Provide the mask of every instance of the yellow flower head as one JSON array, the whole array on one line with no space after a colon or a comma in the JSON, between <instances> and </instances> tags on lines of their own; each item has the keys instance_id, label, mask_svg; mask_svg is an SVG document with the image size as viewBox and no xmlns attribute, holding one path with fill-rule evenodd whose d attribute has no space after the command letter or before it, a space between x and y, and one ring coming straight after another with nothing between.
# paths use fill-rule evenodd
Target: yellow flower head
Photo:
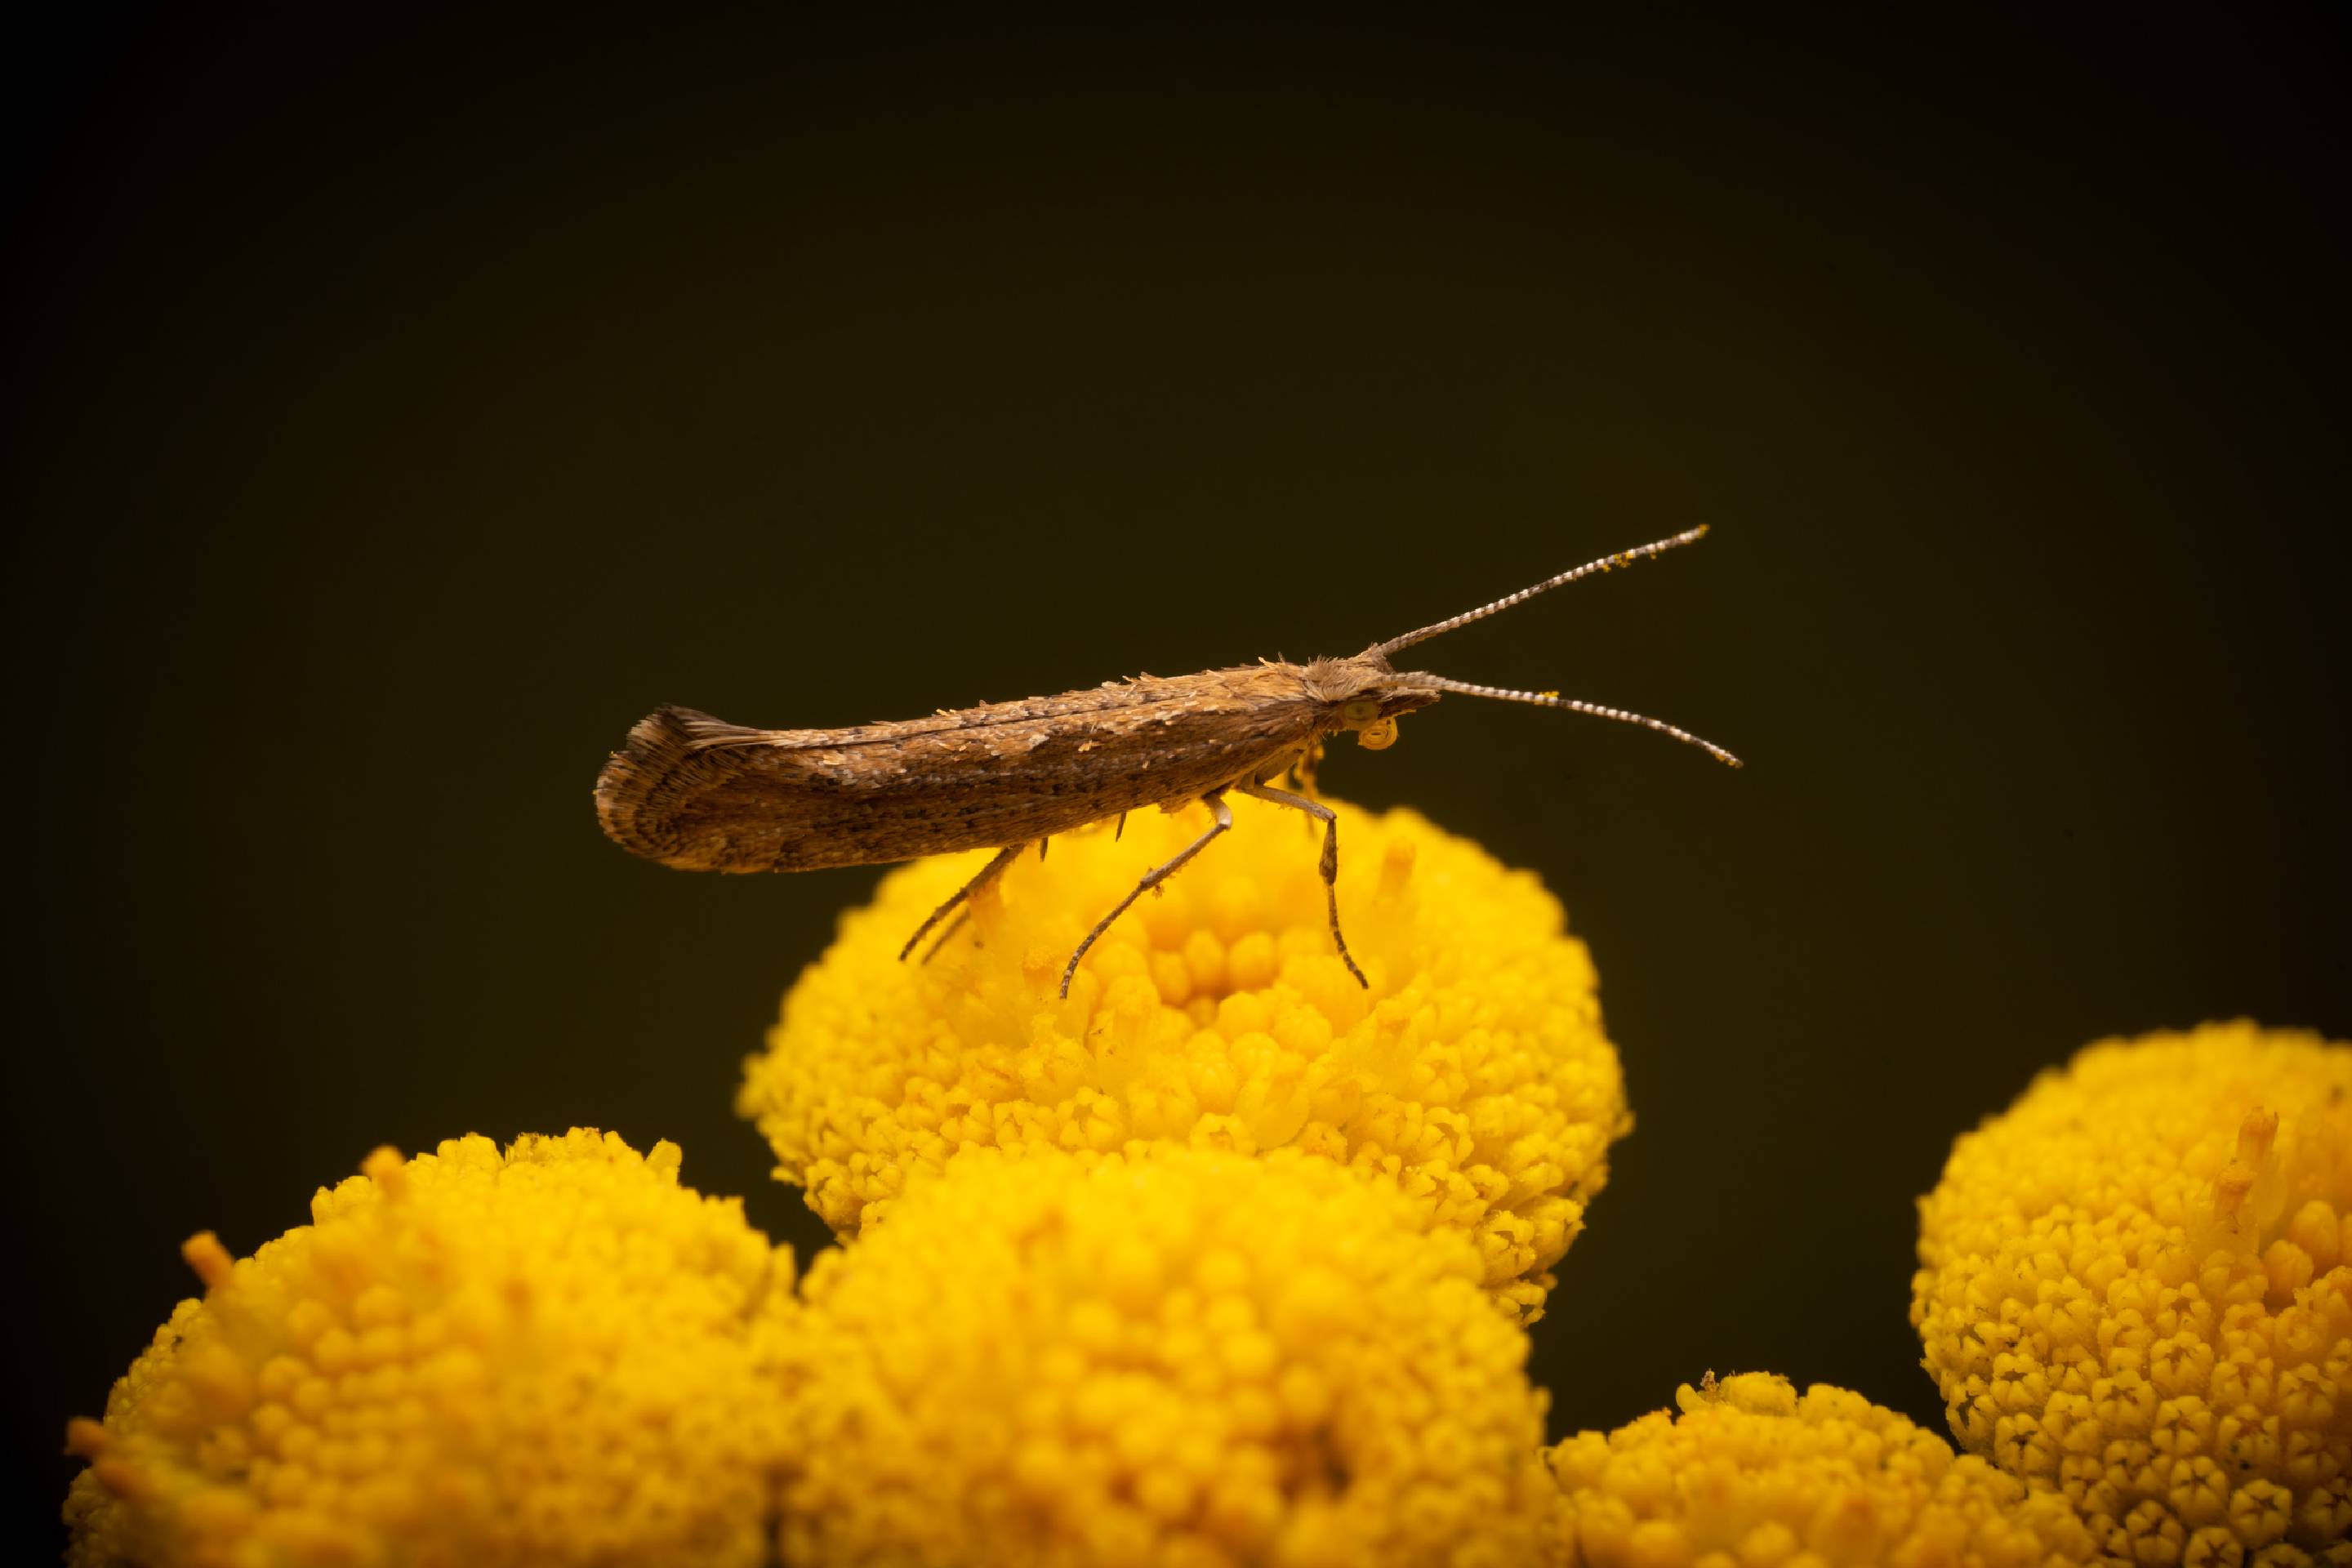
<instances>
[{"instance_id":1,"label":"yellow flower head","mask_svg":"<svg viewBox=\"0 0 2352 1568\"><path fill-rule=\"evenodd\" d=\"M380 1149L354 1177L313 1197L313 1220L237 1261L207 1232L184 1248L207 1294L182 1303L110 1394L105 1423L73 1422L68 1446L91 1460L68 1498L73 1564L203 1565L602 1563L756 1563L763 1560L781 1448L779 1412L753 1359L791 1300L792 1259L746 1226L737 1201L707 1199L678 1184L679 1150L666 1141L642 1158L615 1137L576 1130L562 1139L525 1137L505 1154L479 1135L449 1142L410 1162Z\"/></svg>"},{"instance_id":2,"label":"yellow flower head","mask_svg":"<svg viewBox=\"0 0 2352 1568\"><path fill-rule=\"evenodd\" d=\"M1066 1002L1055 995L1068 954L1093 922L1209 825L1204 809L1137 814L1124 826L1055 841L1047 858L1027 858L974 900L971 919L927 965L898 962L907 936L984 862L979 854L919 862L887 876L873 904L845 917L839 940L793 986L765 1055L751 1060L740 1099L818 1213L844 1237L877 1218L908 1179L966 1148L1105 1153L1153 1140L1249 1153L1285 1147L1386 1176L1419 1205L1426 1225L1472 1237L1486 1287L1529 1321L1606 1173L1607 1145L1630 1128L1616 1054L1602 1034L1591 961L1538 882L1408 812L1341 811L1340 918L1371 988L1362 990L1335 954L1318 866L1320 835L1297 812L1234 798L1235 827L1113 925L1080 968Z\"/></svg>"},{"instance_id":3,"label":"yellow flower head","mask_svg":"<svg viewBox=\"0 0 2352 1568\"><path fill-rule=\"evenodd\" d=\"M1086 1163L1066 1155L965 1158L911 1184L887 1224L814 1263L804 1285L805 1310L786 1352L805 1466L785 1492L783 1549L791 1563L1214 1568L1218 1565L1518 1564L1535 1559L1548 1521L1551 1489L1538 1458L1544 1404L1524 1378L1525 1338L1480 1291L1474 1249L1459 1234L1423 1234L1402 1199L1327 1162L1287 1151L1256 1159L1164 1145Z\"/></svg>"},{"instance_id":4,"label":"yellow flower head","mask_svg":"<svg viewBox=\"0 0 2352 1568\"><path fill-rule=\"evenodd\" d=\"M2305 1550L2352 1563L2352 1049L2241 1023L2088 1047L2065 1070L2044 1073L2010 1110L1958 1140L1938 1187L1924 1200L1912 1315L1959 1440L2017 1476L2064 1490L2111 1553L2148 1563L2296 1562Z\"/></svg>"},{"instance_id":5,"label":"yellow flower head","mask_svg":"<svg viewBox=\"0 0 2352 1568\"><path fill-rule=\"evenodd\" d=\"M1801 1397L1787 1378L1753 1373L1678 1389L1679 1419L1659 1410L1610 1434L1585 1431L1547 1451L1560 1489L1559 1531L1570 1568L1777 1568L1782 1564L1974 1564L1980 1568L2015 1568L2088 1555L2089 1539L2058 1498L2028 1499L2026 1488L1974 1456L1957 1458L1944 1441L1895 1413L1844 1389L1816 1384Z\"/></svg>"}]
</instances>

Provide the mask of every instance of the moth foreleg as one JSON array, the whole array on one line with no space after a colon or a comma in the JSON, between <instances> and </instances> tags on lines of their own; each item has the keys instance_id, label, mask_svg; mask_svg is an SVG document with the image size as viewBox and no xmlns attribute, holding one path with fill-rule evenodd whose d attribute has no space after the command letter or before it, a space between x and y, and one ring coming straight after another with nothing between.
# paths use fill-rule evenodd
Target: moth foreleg
<instances>
[{"instance_id":1,"label":"moth foreleg","mask_svg":"<svg viewBox=\"0 0 2352 1568\"><path fill-rule=\"evenodd\" d=\"M1319 740L1310 743L1300 754L1289 771L1293 786L1298 794L1310 797L1318 794L1319 767L1324 756L1324 743Z\"/></svg>"},{"instance_id":2,"label":"moth foreleg","mask_svg":"<svg viewBox=\"0 0 2352 1568\"><path fill-rule=\"evenodd\" d=\"M1235 786L1244 795L1302 811L1325 824L1325 838L1318 870L1326 884L1328 920L1339 954L1360 984L1369 989L1369 982L1352 957L1342 934L1336 899L1338 856L1336 838L1336 812L1322 803L1257 783L1244 782Z\"/></svg>"},{"instance_id":3,"label":"moth foreleg","mask_svg":"<svg viewBox=\"0 0 2352 1568\"><path fill-rule=\"evenodd\" d=\"M1312 797L1317 794L1319 765L1324 754L1322 742L1317 741L1310 743L1289 760L1282 773L1288 789L1300 796ZM1301 816L1302 827L1311 837L1317 827L1313 818Z\"/></svg>"},{"instance_id":4,"label":"moth foreleg","mask_svg":"<svg viewBox=\"0 0 2352 1568\"><path fill-rule=\"evenodd\" d=\"M1138 885L1093 927L1072 953L1063 975L1058 995L1065 1000L1078 963L1094 943L1141 894L1158 886L1234 824L1230 806L1216 793L1203 797L1216 817L1212 826L1168 861L1146 873Z\"/></svg>"},{"instance_id":5,"label":"moth foreleg","mask_svg":"<svg viewBox=\"0 0 2352 1568\"><path fill-rule=\"evenodd\" d=\"M929 915L908 940L899 955L902 963L921 940L941 919L964 903L975 893L1003 872L1025 847L1026 844L1015 844L1003 848L960 889Z\"/></svg>"}]
</instances>

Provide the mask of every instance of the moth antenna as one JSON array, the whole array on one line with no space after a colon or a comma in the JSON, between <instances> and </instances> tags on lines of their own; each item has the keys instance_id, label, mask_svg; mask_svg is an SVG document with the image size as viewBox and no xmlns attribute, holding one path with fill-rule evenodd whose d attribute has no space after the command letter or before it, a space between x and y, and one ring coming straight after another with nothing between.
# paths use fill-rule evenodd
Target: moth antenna
<instances>
[{"instance_id":1,"label":"moth antenna","mask_svg":"<svg viewBox=\"0 0 2352 1568\"><path fill-rule=\"evenodd\" d=\"M1674 536L1603 557L1472 610L1381 643L1373 651L1385 656L1512 607L1536 595L1597 573L1604 573L1697 541L1708 533L1708 525L1702 524Z\"/></svg>"},{"instance_id":2,"label":"moth antenna","mask_svg":"<svg viewBox=\"0 0 2352 1568\"><path fill-rule=\"evenodd\" d=\"M1445 691L1560 709L1642 726L1706 752L1719 761L1736 769L1744 765L1739 758L1722 747L1666 722L1634 712L1563 698L1552 694L1499 689L1417 672L1412 679L1417 684L1425 684Z\"/></svg>"}]
</instances>

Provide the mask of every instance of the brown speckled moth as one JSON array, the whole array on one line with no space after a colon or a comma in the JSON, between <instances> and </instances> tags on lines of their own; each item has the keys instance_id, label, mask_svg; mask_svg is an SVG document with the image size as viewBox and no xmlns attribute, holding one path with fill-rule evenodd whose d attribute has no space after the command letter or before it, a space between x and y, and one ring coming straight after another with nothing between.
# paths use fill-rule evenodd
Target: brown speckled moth
<instances>
[{"instance_id":1,"label":"brown speckled moth","mask_svg":"<svg viewBox=\"0 0 2352 1568\"><path fill-rule=\"evenodd\" d=\"M1061 978L1064 998L1082 956L1118 916L1233 826L1225 794L1240 793L1307 813L1325 826L1320 865L1337 952L1360 984L1368 984L1341 936L1336 900L1336 813L1312 797L1312 770L1327 737L1349 730L1374 751L1393 743L1399 715L1429 706L1449 692L1559 708L1642 725L1740 765L1729 752L1656 719L1545 693L1496 689L1392 668L1391 655L1564 584L1697 541L1705 526L1590 563L1485 605L1341 658L1242 666L1171 679L1145 676L1055 696L983 705L909 721L813 731L741 728L691 710L664 706L638 723L602 771L594 798L605 834L634 853L675 868L737 872L788 871L886 863L982 847L1000 852L914 932L901 958L940 920L1003 871L1026 846L1146 806L1207 803L1213 825L1171 859L1152 869L1077 942ZM1271 786L1286 773L1310 795Z\"/></svg>"}]
</instances>

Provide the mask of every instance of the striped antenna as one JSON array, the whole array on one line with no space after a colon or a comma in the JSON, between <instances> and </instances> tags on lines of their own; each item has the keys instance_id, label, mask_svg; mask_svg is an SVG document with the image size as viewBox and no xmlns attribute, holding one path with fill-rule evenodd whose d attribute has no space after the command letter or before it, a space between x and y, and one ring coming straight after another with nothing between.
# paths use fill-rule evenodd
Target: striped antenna
<instances>
[{"instance_id":1,"label":"striped antenna","mask_svg":"<svg viewBox=\"0 0 2352 1568\"><path fill-rule=\"evenodd\" d=\"M1692 543L1707 534L1709 526L1703 524L1671 537L1603 557L1477 608L1379 644L1373 651L1385 656L1510 608L1536 595L1591 574L1607 572L1661 553L1670 549Z\"/></svg>"},{"instance_id":2,"label":"striped antenna","mask_svg":"<svg viewBox=\"0 0 2352 1568\"><path fill-rule=\"evenodd\" d=\"M1743 766L1740 759L1722 747L1664 721L1633 712L1559 697L1555 694L1498 689L1416 672L1412 681L1446 691L1560 709L1642 726L1703 750L1734 769Z\"/></svg>"}]
</instances>

